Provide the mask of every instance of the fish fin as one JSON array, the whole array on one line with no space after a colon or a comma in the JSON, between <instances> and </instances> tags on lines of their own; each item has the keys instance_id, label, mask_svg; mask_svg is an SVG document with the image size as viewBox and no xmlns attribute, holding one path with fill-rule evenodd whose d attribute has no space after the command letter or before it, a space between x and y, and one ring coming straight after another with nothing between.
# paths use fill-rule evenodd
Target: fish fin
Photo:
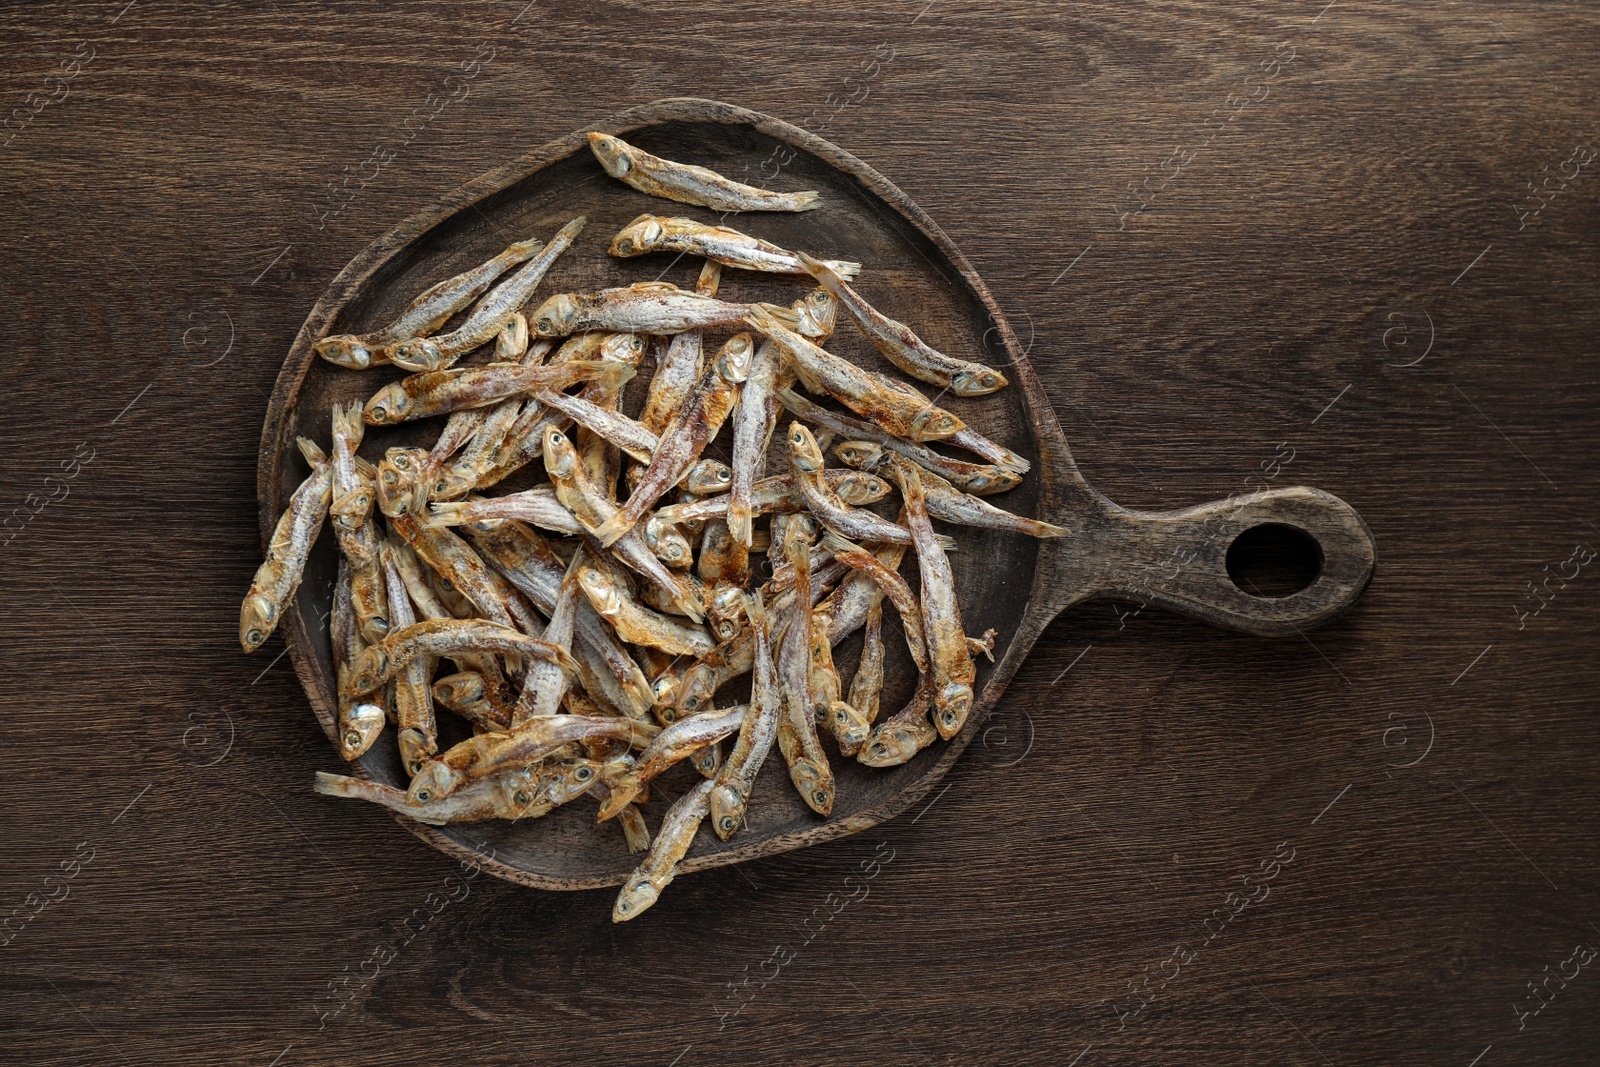
<instances>
[{"instance_id":1,"label":"fish fin","mask_svg":"<svg viewBox=\"0 0 1600 1067\"><path fill-rule=\"evenodd\" d=\"M831 270L843 280L848 281L855 280L861 269L861 264L855 261L827 260L822 263Z\"/></svg>"},{"instance_id":2,"label":"fish fin","mask_svg":"<svg viewBox=\"0 0 1600 1067\"><path fill-rule=\"evenodd\" d=\"M748 548L751 544L753 533L753 525L750 513L742 508L737 514L730 505L726 519L730 535L735 542L742 543Z\"/></svg>"},{"instance_id":3,"label":"fish fin","mask_svg":"<svg viewBox=\"0 0 1600 1067\"><path fill-rule=\"evenodd\" d=\"M1036 529L1036 536L1044 538L1053 538L1065 536L1071 532L1068 528L1040 521Z\"/></svg>"},{"instance_id":4,"label":"fish fin","mask_svg":"<svg viewBox=\"0 0 1600 1067\"><path fill-rule=\"evenodd\" d=\"M431 512L423 522L423 526L429 528L445 527L462 524L463 520L459 516L465 502L435 502L430 505Z\"/></svg>"},{"instance_id":5,"label":"fish fin","mask_svg":"<svg viewBox=\"0 0 1600 1067\"><path fill-rule=\"evenodd\" d=\"M622 511L618 511L593 530L593 535L600 543L603 548L608 548L627 533L633 526Z\"/></svg>"},{"instance_id":6,"label":"fish fin","mask_svg":"<svg viewBox=\"0 0 1600 1067\"><path fill-rule=\"evenodd\" d=\"M789 194L795 205L793 210L798 211L812 210L821 206L819 199L820 194L816 191L803 191Z\"/></svg>"},{"instance_id":7,"label":"fish fin","mask_svg":"<svg viewBox=\"0 0 1600 1067\"><path fill-rule=\"evenodd\" d=\"M761 321L766 321L769 329L772 320L792 331L797 331L801 325L799 315L793 309L763 302L752 305L751 313L747 316L745 321L763 333L768 332L761 326Z\"/></svg>"},{"instance_id":8,"label":"fish fin","mask_svg":"<svg viewBox=\"0 0 1600 1067\"><path fill-rule=\"evenodd\" d=\"M315 775L313 786L315 792L325 795L349 798L354 795L350 788L351 784L359 780L349 776L319 771Z\"/></svg>"}]
</instances>

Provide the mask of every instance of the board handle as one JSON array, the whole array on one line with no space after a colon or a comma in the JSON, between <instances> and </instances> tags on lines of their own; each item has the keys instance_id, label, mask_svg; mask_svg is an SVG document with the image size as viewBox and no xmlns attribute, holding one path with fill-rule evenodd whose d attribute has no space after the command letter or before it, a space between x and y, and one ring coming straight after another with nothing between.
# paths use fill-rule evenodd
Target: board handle
<instances>
[{"instance_id":1,"label":"board handle","mask_svg":"<svg viewBox=\"0 0 1600 1067\"><path fill-rule=\"evenodd\" d=\"M1224 627L1260 635L1288 635L1325 623L1351 606L1370 582L1375 566L1375 542L1369 529L1352 507L1329 493L1306 487L1291 487L1238 496L1169 512L1138 512L1111 504L1092 525L1104 549L1105 568L1095 580L1095 594L1142 601ZM1309 537L1322 557L1320 571L1308 587L1278 598L1258 595L1237 586L1227 571L1228 551L1241 534L1262 526L1286 526Z\"/></svg>"}]
</instances>

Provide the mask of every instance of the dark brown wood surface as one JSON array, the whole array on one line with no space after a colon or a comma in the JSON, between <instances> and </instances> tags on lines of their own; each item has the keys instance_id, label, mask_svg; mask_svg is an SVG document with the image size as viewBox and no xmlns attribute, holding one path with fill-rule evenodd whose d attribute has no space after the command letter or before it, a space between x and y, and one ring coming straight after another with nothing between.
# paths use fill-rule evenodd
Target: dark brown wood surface
<instances>
[{"instance_id":1,"label":"dark brown wood surface","mask_svg":"<svg viewBox=\"0 0 1600 1067\"><path fill-rule=\"evenodd\" d=\"M1172 5L928 3L790 6L189 4L116 2L17 8L4 14L4 305L12 312L1 423L0 645L11 668L0 797L10 813L0 869L0 1063L106 1063L610 1063L1578 1063L1600 1044L1596 838L1596 443L1597 30L1586 5ZM1085 603L1047 628L988 726L923 805L871 831L794 853L683 877L640 922L612 926L609 891L548 894L462 873L387 817L311 794L310 771L337 766L276 639L254 658L237 653L237 604L257 561L254 463L267 394L305 313L344 264L376 235L505 160L628 106L675 94L720 98L796 122L863 158L907 192L960 245L1018 329L1088 480L1120 504L1161 509L1297 482L1332 491L1358 509L1378 539L1378 577L1351 613L1300 638L1241 637L1132 603Z\"/></svg>"}]
</instances>

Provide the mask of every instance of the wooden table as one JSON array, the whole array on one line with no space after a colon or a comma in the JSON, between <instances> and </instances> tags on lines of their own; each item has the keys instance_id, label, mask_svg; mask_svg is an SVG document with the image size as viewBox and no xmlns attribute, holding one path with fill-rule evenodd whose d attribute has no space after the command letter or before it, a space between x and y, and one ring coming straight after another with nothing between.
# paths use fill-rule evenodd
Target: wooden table
<instances>
[{"instance_id":1,"label":"wooden table","mask_svg":"<svg viewBox=\"0 0 1600 1067\"><path fill-rule=\"evenodd\" d=\"M0 568L0 641L8 666L1 915L20 905L0 952L0 1062L27 1064L635 1063L639 1064L1578 1063L1600 1044L1600 920L1596 513L1597 39L1588 5L1444 3L1410 13L1352 0L1267 6L905 2L827 6L271 3L258 8L117 0L5 13L5 309L4 507L13 511ZM1302 639L1244 638L1132 605L1092 604L1050 627L985 734L924 806L874 830L826 846L682 879L644 920L614 927L609 891L553 895L462 874L384 815L312 794L311 771L338 768L276 641L248 659L236 647L237 605L258 559L254 460L267 391L305 313L340 266L391 224L507 158L635 103L677 94L722 98L802 124L866 159L914 197L969 255L1023 335L1088 478L1128 506L1180 506L1265 484L1314 484L1356 505L1379 538L1379 575L1355 611Z\"/></svg>"}]
</instances>

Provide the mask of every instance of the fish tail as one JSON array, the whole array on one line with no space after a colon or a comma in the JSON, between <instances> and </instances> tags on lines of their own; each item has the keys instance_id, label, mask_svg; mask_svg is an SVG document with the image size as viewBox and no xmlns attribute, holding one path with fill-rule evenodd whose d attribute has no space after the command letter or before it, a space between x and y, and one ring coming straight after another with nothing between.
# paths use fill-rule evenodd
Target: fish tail
<instances>
[{"instance_id":1,"label":"fish tail","mask_svg":"<svg viewBox=\"0 0 1600 1067\"><path fill-rule=\"evenodd\" d=\"M1032 530L1034 536L1045 538L1053 538L1065 536L1071 532L1068 528L1037 520L1033 525Z\"/></svg>"},{"instance_id":2,"label":"fish tail","mask_svg":"<svg viewBox=\"0 0 1600 1067\"><path fill-rule=\"evenodd\" d=\"M802 191L790 194L793 205L793 210L798 211L812 210L822 206L819 202L819 191Z\"/></svg>"},{"instance_id":3,"label":"fish tail","mask_svg":"<svg viewBox=\"0 0 1600 1067\"><path fill-rule=\"evenodd\" d=\"M360 795L355 791L354 786L358 785L360 780L350 776L318 771L315 775L313 786L315 792L325 795L349 798L356 798Z\"/></svg>"},{"instance_id":4,"label":"fish tail","mask_svg":"<svg viewBox=\"0 0 1600 1067\"><path fill-rule=\"evenodd\" d=\"M726 520L730 535L735 542L741 543L747 547L751 545L753 533L753 525L749 509L744 507L737 508L730 502L727 513Z\"/></svg>"},{"instance_id":5,"label":"fish tail","mask_svg":"<svg viewBox=\"0 0 1600 1067\"><path fill-rule=\"evenodd\" d=\"M853 281L860 272L861 264L855 261L827 260L822 263L842 279L846 281Z\"/></svg>"},{"instance_id":6,"label":"fish tail","mask_svg":"<svg viewBox=\"0 0 1600 1067\"><path fill-rule=\"evenodd\" d=\"M435 502L430 505L431 513L423 522L423 526L429 528L443 527L462 524L467 521L461 517L461 513L466 506L466 502Z\"/></svg>"},{"instance_id":7,"label":"fish tail","mask_svg":"<svg viewBox=\"0 0 1600 1067\"><path fill-rule=\"evenodd\" d=\"M793 309L763 302L753 304L750 315L746 317L746 322L765 334L774 322L792 331L799 329L800 323L799 315Z\"/></svg>"},{"instance_id":8,"label":"fish tail","mask_svg":"<svg viewBox=\"0 0 1600 1067\"><path fill-rule=\"evenodd\" d=\"M594 536L599 540L602 547L608 548L627 533L634 526L625 512L619 510L593 531Z\"/></svg>"},{"instance_id":9,"label":"fish tail","mask_svg":"<svg viewBox=\"0 0 1600 1067\"><path fill-rule=\"evenodd\" d=\"M601 805L597 817L597 822L608 821L617 815L639 793L639 783L636 775L630 772L618 778L607 797Z\"/></svg>"}]
</instances>

